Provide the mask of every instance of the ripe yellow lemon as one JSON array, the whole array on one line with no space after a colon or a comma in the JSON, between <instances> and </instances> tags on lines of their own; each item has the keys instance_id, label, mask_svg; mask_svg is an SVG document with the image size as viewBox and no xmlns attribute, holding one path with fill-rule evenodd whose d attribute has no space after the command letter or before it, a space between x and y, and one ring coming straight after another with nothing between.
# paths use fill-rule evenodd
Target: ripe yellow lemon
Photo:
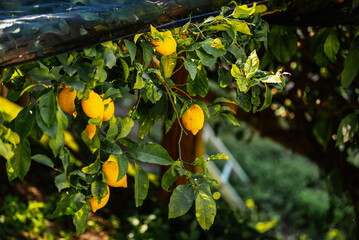
<instances>
[{"instance_id":1,"label":"ripe yellow lemon","mask_svg":"<svg viewBox=\"0 0 359 240\"><path fill-rule=\"evenodd\" d=\"M104 106L105 105L109 104L108 105L106 109L105 111L104 109L103 120L103 121L107 121L111 119L114 113L114 103L111 98L109 98L103 101Z\"/></svg>"},{"instance_id":2,"label":"ripe yellow lemon","mask_svg":"<svg viewBox=\"0 0 359 240\"><path fill-rule=\"evenodd\" d=\"M116 187L122 187L127 188L127 175L125 174L123 178L121 178L118 182L117 180L119 172L118 164L114 161L107 160L102 166L102 170L104 173L108 181L107 183L109 186Z\"/></svg>"},{"instance_id":3,"label":"ripe yellow lemon","mask_svg":"<svg viewBox=\"0 0 359 240\"><path fill-rule=\"evenodd\" d=\"M66 86L60 91L58 99L59 103L59 104L62 110L67 113L72 115L76 115L75 102L77 92L76 90L70 91L70 87L68 86Z\"/></svg>"},{"instance_id":4,"label":"ripe yellow lemon","mask_svg":"<svg viewBox=\"0 0 359 240\"><path fill-rule=\"evenodd\" d=\"M172 34L169 30L164 33L165 32L160 32L161 37L162 36L166 36L163 41L159 39L152 39L152 43L157 52L158 52L163 55L169 55L175 52L176 52L177 43L176 42L172 35Z\"/></svg>"},{"instance_id":5,"label":"ripe yellow lemon","mask_svg":"<svg viewBox=\"0 0 359 240\"><path fill-rule=\"evenodd\" d=\"M92 124L87 124L86 128L85 130L87 134L89 139L92 139L96 133L96 125Z\"/></svg>"},{"instance_id":6,"label":"ripe yellow lemon","mask_svg":"<svg viewBox=\"0 0 359 240\"><path fill-rule=\"evenodd\" d=\"M194 104L183 114L182 119L183 126L188 130L192 132L193 135L196 135L199 130L202 129L204 122L204 114L202 109L199 105L195 104Z\"/></svg>"},{"instance_id":7,"label":"ripe yellow lemon","mask_svg":"<svg viewBox=\"0 0 359 240\"><path fill-rule=\"evenodd\" d=\"M93 213L94 212L95 212L99 209L103 207L107 204L108 200L109 200L110 194L109 186L107 184L107 193L100 201L100 203L99 203L94 199L96 198L91 198L89 201L91 205Z\"/></svg>"},{"instance_id":8,"label":"ripe yellow lemon","mask_svg":"<svg viewBox=\"0 0 359 240\"><path fill-rule=\"evenodd\" d=\"M102 119L104 111L104 106L102 98L97 93L92 90L90 90L88 99L83 99L81 102L82 108L84 112L88 117L93 118L100 118Z\"/></svg>"}]
</instances>

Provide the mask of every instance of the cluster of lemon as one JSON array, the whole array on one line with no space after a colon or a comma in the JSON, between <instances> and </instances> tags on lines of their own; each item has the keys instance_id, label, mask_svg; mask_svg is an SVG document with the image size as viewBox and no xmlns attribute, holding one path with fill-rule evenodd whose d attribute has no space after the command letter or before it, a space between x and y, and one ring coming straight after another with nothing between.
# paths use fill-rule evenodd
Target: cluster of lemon
<instances>
[{"instance_id":1,"label":"cluster of lemon","mask_svg":"<svg viewBox=\"0 0 359 240\"><path fill-rule=\"evenodd\" d=\"M92 90L90 90L88 99L81 100L81 104L83 112L90 118L99 118L103 121L107 121L113 117L114 111L114 104L111 98L106 99L102 99L102 96L101 96ZM116 187L127 187L127 176L125 173L124 177L117 181L119 170L117 162L116 162L109 158L102 166L102 170L107 178L107 193L99 202L92 198L89 201L91 205L93 213L106 205L109 199L110 191L109 186ZM76 90L71 91L71 87L65 86L59 94L59 105L63 111L76 117L77 113L75 107L75 102L77 94ZM88 124L85 130L87 134L89 139L92 139L96 133L96 125L92 124Z\"/></svg>"},{"instance_id":2,"label":"cluster of lemon","mask_svg":"<svg viewBox=\"0 0 359 240\"><path fill-rule=\"evenodd\" d=\"M111 98L106 98L108 99L103 100L101 96L92 90L90 90L88 99L81 100L82 109L86 115L90 118L99 118L103 121L108 121L113 116L114 112L114 104ZM76 117L77 113L75 107L75 101L77 94L76 90L71 91L71 87L65 86L59 94L59 102L60 106L64 112L68 113ZM87 134L89 139L92 139L96 133L96 125L92 124L88 124L85 130Z\"/></svg>"},{"instance_id":3,"label":"cluster of lemon","mask_svg":"<svg viewBox=\"0 0 359 240\"><path fill-rule=\"evenodd\" d=\"M117 162L111 160L107 160L102 166L102 170L104 173L107 179L107 194L98 202L94 199L96 198L91 198L89 201L91 205L93 213L94 212L95 212L106 205L109 199L110 194L110 190L109 186L114 187L122 187L127 188L127 176L125 173L124 177L117 181L119 170Z\"/></svg>"},{"instance_id":4,"label":"cluster of lemon","mask_svg":"<svg viewBox=\"0 0 359 240\"><path fill-rule=\"evenodd\" d=\"M186 111L182 117L182 122L184 127L194 135L195 135L199 132L198 131L202 129L204 122L204 114L202 109L199 105L195 104L194 104ZM164 32L159 32L162 38L163 36L163 41L160 39L152 39L152 43L156 51L161 54L166 56L170 55L175 52L176 52L177 45L176 41L173 37L171 31L168 31ZM186 36L182 36L183 39Z\"/></svg>"}]
</instances>

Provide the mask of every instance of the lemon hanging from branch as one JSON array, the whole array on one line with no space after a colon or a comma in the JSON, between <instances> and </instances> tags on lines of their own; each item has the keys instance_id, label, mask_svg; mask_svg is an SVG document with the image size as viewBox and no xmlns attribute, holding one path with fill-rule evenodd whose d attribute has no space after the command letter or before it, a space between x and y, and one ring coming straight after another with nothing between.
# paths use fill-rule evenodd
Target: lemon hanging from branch
<instances>
[{"instance_id":1,"label":"lemon hanging from branch","mask_svg":"<svg viewBox=\"0 0 359 240\"><path fill-rule=\"evenodd\" d=\"M118 182L117 180L119 172L119 170L117 162L109 160L107 160L102 166L102 170L105 174L106 177L108 181L107 183L109 186L116 187L122 187L127 188L127 177L126 173Z\"/></svg>"},{"instance_id":2,"label":"lemon hanging from branch","mask_svg":"<svg viewBox=\"0 0 359 240\"><path fill-rule=\"evenodd\" d=\"M104 110L104 104L102 98L97 93L92 90L90 90L88 99L83 99L81 102L82 108L84 112L88 117L93 118L103 118Z\"/></svg>"},{"instance_id":3,"label":"lemon hanging from branch","mask_svg":"<svg viewBox=\"0 0 359 240\"><path fill-rule=\"evenodd\" d=\"M165 32L155 32L158 34L155 34L159 37L157 38L152 39L152 43L156 51L161 54L167 56L172 54L172 53L176 52L177 45L176 41L173 37L172 33L169 30Z\"/></svg>"},{"instance_id":4,"label":"lemon hanging from branch","mask_svg":"<svg viewBox=\"0 0 359 240\"><path fill-rule=\"evenodd\" d=\"M188 130L192 132L193 135L195 135L199 132L198 131L202 129L204 122L204 113L202 109L199 105L195 104L194 104L183 114L182 119L183 126Z\"/></svg>"},{"instance_id":5,"label":"lemon hanging from branch","mask_svg":"<svg viewBox=\"0 0 359 240\"><path fill-rule=\"evenodd\" d=\"M76 116L75 101L77 93L77 91L75 90L71 91L70 88L72 87L68 86L65 86L60 92L58 97L58 101L60 106L63 111L69 114Z\"/></svg>"},{"instance_id":6,"label":"lemon hanging from branch","mask_svg":"<svg viewBox=\"0 0 359 240\"><path fill-rule=\"evenodd\" d=\"M107 186L107 193L100 201L100 203L99 203L94 199L96 198L91 198L89 201L91 205L93 213L94 212L95 212L99 209L103 208L107 203L109 199L110 195L110 192L108 184Z\"/></svg>"}]
</instances>

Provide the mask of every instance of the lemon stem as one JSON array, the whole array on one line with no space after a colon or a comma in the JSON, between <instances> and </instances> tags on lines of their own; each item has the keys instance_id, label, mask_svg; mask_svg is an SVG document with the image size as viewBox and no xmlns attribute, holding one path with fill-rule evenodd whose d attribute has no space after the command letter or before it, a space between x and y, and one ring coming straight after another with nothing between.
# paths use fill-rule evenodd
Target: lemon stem
<instances>
[{"instance_id":1,"label":"lemon stem","mask_svg":"<svg viewBox=\"0 0 359 240\"><path fill-rule=\"evenodd\" d=\"M168 87L166 83L156 74L156 75L159 80L164 86L166 90L168 96L172 105L174 111L176 115L176 118L178 122L181 129L180 136L178 143L179 156L179 160L183 161L181 155L181 149L180 144L182 137L182 135L184 131L184 127L183 127L181 122L179 118L179 115L175 107L175 105L172 99L172 97L168 89Z\"/></svg>"}]
</instances>

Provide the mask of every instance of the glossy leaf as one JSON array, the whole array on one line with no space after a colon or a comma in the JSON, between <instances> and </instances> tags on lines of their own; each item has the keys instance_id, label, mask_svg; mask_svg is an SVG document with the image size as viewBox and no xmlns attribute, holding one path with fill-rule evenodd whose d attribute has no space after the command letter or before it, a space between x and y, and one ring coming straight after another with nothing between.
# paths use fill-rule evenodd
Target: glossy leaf
<instances>
[{"instance_id":1,"label":"glossy leaf","mask_svg":"<svg viewBox=\"0 0 359 240\"><path fill-rule=\"evenodd\" d=\"M160 64L162 69L164 73L164 77L166 78L170 78L176 65L177 61L177 53L175 52L171 54L166 56L167 55L162 55Z\"/></svg>"},{"instance_id":2,"label":"glossy leaf","mask_svg":"<svg viewBox=\"0 0 359 240\"><path fill-rule=\"evenodd\" d=\"M192 186L187 184L185 185L180 185L175 188L171 196L169 204L169 211L168 218L174 218L179 217L183 215L188 212L192 205L194 200L194 190Z\"/></svg>"},{"instance_id":3,"label":"glossy leaf","mask_svg":"<svg viewBox=\"0 0 359 240\"><path fill-rule=\"evenodd\" d=\"M84 233L85 231L86 223L88 216L89 212L91 211L91 207L89 202L86 202L78 211L74 213L73 218L73 222L76 228L76 233L78 236Z\"/></svg>"},{"instance_id":4,"label":"glossy leaf","mask_svg":"<svg viewBox=\"0 0 359 240\"><path fill-rule=\"evenodd\" d=\"M359 40L358 40L353 43L345 60L344 65L344 69L341 74L341 83L344 88L346 88L350 85L357 75L358 74L359 66L358 62L359 56Z\"/></svg>"},{"instance_id":5,"label":"glossy leaf","mask_svg":"<svg viewBox=\"0 0 359 240\"><path fill-rule=\"evenodd\" d=\"M134 123L133 119L129 118L130 117L126 117L121 120L121 131L117 138L118 139L126 137L131 131L134 125Z\"/></svg>"},{"instance_id":6,"label":"glossy leaf","mask_svg":"<svg viewBox=\"0 0 359 240\"><path fill-rule=\"evenodd\" d=\"M327 37L324 44L324 51L330 61L335 62L336 60L336 55L338 52L340 48L340 43L338 38L335 32L331 31Z\"/></svg>"},{"instance_id":7,"label":"glossy leaf","mask_svg":"<svg viewBox=\"0 0 359 240\"><path fill-rule=\"evenodd\" d=\"M131 156L135 159L143 162L152 163L160 165L170 165L174 162L173 161L167 152L162 146L155 143L150 143L138 142L133 145L128 151Z\"/></svg>"},{"instance_id":8,"label":"glossy leaf","mask_svg":"<svg viewBox=\"0 0 359 240\"><path fill-rule=\"evenodd\" d=\"M196 197L195 201L196 209L196 217L198 222L202 228L202 229L207 230L212 226L216 213L216 204L212 197L213 196L209 193L201 190L199 190Z\"/></svg>"},{"instance_id":9,"label":"glossy leaf","mask_svg":"<svg viewBox=\"0 0 359 240\"><path fill-rule=\"evenodd\" d=\"M103 198L108 194L107 189L107 184L104 182L95 180L91 185L91 193L93 197L94 197L98 204L100 204L102 198Z\"/></svg>"},{"instance_id":10,"label":"glossy leaf","mask_svg":"<svg viewBox=\"0 0 359 240\"><path fill-rule=\"evenodd\" d=\"M269 46L271 51L275 57L279 62L288 62L297 50L297 38L296 34L291 30L293 29L283 26L273 26L269 34L268 39Z\"/></svg>"},{"instance_id":11,"label":"glossy leaf","mask_svg":"<svg viewBox=\"0 0 359 240\"><path fill-rule=\"evenodd\" d=\"M119 154L116 156L116 160L118 167L119 171L117 181L118 181L124 177L128 170L128 167L129 163L126 155L124 154Z\"/></svg>"},{"instance_id":12,"label":"glossy leaf","mask_svg":"<svg viewBox=\"0 0 359 240\"><path fill-rule=\"evenodd\" d=\"M52 160L47 156L43 154L37 154L33 156L32 155L31 159L39 163L52 168L54 167L54 164Z\"/></svg>"},{"instance_id":13,"label":"glossy leaf","mask_svg":"<svg viewBox=\"0 0 359 240\"><path fill-rule=\"evenodd\" d=\"M47 93L43 95L39 101L39 106L40 114L43 120L47 126L51 125L56 115L56 105L54 92L52 90Z\"/></svg>"},{"instance_id":14,"label":"glossy leaf","mask_svg":"<svg viewBox=\"0 0 359 240\"><path fill-rule=\"evenodd\" d=\"M124 42L127 49L130 55L131 61L132 63L135 59L136 55L136 51L137 49L135 44L126 39L124 39Z\"/></svg>"},{"instance_id":15,"label":"glossy leaf","mask_svg":"<svg viewBox=\"0 0 359 240\"><path fill-rule=\"evenodd\" d=\"M54 181L56 186L57 187L59 192L62 191L62 190L70 187L70 185L66 175L62 173L62 174L56 176Z\"/></svg>"},{"instance_id":16,"label":"glossy leaf","mask_svg":"<svg viewBox=\"0 0 359 240\"><path fill-rule=\"evenodd\" d=\"M147 196L149 185L149 180L146 172L135 162L135 201L136 207L142 206L143 202Z\"/></svg>"},{"instance_id":17,"label":"glossy leaf","mask_svg":"<svg viewBox=\"0 0 359 240\"><path fill-rule=\"evenodd\" d=\"M35 118L35 114L34 107L24 107L19 113L15 119L15 127L14 129L17 134L18 132L19 137L22 139L26 138L30 132L33 127Z\"/></svg>"},{"instance_id":18,"label":"glossy leaf","mask_svg":"<svg viewBox=\"0 0 359 240\"><path fill-rule=\"evenodd\" d=\"M187 90L190 95L193 96L200 95L198 96L204 97L206 96L209 90L208 80L207 75L207 73L204 67L205 66L199 66L197 67L198 71L197 74L194 80L189 76L188 75L187 82Z\"/></svg>"},{"instance_id":19,"label":"glossy leaf","mask_svg":"<svg viewBox=\"0 0 359 240\"><path fill-rule=\"evenodd\" d=\"M25 138L20 142L14 150L14 154L12 158L10 160L11 167L13 168L15 174L19 177L21 181L23 181L25 176L29 170L30 169L31 161L31 152L30 145L29 141Z\"/></svg>"},{"instance_id":20,"label":"glossy leaf","mask_svg":"<svg viewBox=\"0 0 359 240\"><path fill-rule=\"evenodd\" d=\"M193 80L195 79L197 72L197 65L192 60L185 58L184 61L184 65L187 71L188 71L191 78Z\"/></svg>"}]
</instances>

